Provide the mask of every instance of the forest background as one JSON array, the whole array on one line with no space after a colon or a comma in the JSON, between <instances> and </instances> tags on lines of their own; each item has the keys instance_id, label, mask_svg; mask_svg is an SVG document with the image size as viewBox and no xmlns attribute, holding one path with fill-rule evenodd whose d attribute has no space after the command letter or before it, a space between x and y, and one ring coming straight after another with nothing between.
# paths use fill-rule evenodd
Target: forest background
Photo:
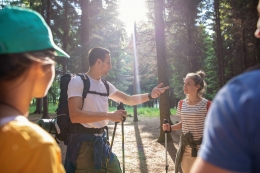
<instances>
[{"instance_id":1,"label":"forest background","mask_svg":"<svg viewBox=\"0 0 260 173\"><path fill-rule=\"evenodd\" d=\"M212 100L219 89L231 78L241 73L247 68L260 62L260 41L253 37L258 17L256 7L259 0L143 0L148 10L145 15L146 20L136 22L133 26L136 31L130 34L126 32L126 23L119 18L119 0L0 0L0 8L9 5L21 6L36 10L42 15L52 30L55 42L72 57L68 59L58 56L56 68L56 77L45 99L34 99L31 104L36 104L35 113L43 113L43 117L48 117L48 104L57 105L59 96L59 79L64 74L86 72L89 66L86 57L89 50L94 47L104 47L110 50L113 67L105 78L113 84L120 90L128 94L143 93L149 92L162 81L171 88L166 93L166 99L169 104L166 109L174 108L179 100L185 98L182 88L183 84L183 79L187 73L202 70L206 71L206 82L208 86L205 98ZM157 99L141 105L152 107L159 104ZM130 9L135 13L136 8ZM116 105L112 101L110 106ZM138 1L132 1L137 3L138 7Z\"/></svg>"}]
</instances>

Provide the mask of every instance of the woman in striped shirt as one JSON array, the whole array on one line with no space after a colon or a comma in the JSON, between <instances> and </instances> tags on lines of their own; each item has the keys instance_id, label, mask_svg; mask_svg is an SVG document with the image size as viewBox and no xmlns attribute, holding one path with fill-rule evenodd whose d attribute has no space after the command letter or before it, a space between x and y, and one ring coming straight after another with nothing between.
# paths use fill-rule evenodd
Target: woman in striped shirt
<instances>
[{"instance_id":1,"label":"woman in striped shirt","mask_svg":"<svg viewBox=\"0 0 260 173\"><path fill-rule=\"evenodd\" d=\"M204 92L205 94L206 84L204 79L205 75L204 71L199 71L195 73L188 73L184 79L183 91L186 96L186 98L178 103L177 114L181 117L181 121L175 125L163 124L163 130L166 131L178 130L182 129L182 134L180 140L179 147L178 151L176 155L175 168L175 173L178 173L178 168L180 164L184 173L189 173L193 163L195 161L199 147L202 141L202 137L203 133L204 123L208 108L211 102L204 98L203 97Z\"/></svg>"}]
</instances>

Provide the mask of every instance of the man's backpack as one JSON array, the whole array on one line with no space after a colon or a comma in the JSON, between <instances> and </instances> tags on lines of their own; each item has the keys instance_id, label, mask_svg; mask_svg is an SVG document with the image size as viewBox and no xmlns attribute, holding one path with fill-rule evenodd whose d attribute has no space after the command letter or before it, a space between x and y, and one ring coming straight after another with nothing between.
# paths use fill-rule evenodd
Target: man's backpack
<instances>
[{"instance_id":1,"label":"man's backpack","mask_svg":"<svg viewBox=\"0 0 260 173\"><path fill-rule=\"evenodd\" d=\"M67 138L71 132L71 129L73 129L73 126L82 127L82 125L78 123L72 123L70 119L68 107L68 94L67 96L68 85L71 79L71 78L75 76L74 74L64 74L60 79L60 94L58 107L56 111L57 113L57 119L55 125L57 132L55 136L58 140L63 141L66 145L67 141L66 143ZM100 93L93 91L89 91L90 87L90 81L87 75L85 74L77 74L82 80L84 84L84 86L82 96L83 101L82 102L82 108L84 103L84 98L86 98L87 94L90 93L104 96L108 97L109 95L109 86L106 80L102 79L101 79L105 86L107 90L107 93Z\"/></svg>"}]
</instances>

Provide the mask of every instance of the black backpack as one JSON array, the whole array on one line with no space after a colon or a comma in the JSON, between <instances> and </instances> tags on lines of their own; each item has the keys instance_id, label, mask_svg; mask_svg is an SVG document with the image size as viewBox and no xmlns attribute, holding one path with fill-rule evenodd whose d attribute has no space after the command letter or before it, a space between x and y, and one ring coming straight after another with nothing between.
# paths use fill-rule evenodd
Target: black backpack
<instances>
[{"instance_id":1,"label":"black backpack","mask_svg":"<svg viewBox=\"0 0 260 173\"><path fill-rule=\"evenodd\" d=\"M71 79L71 78L75 76L74 74L64 74L60 79L60 94L58 107L56 111L57 112L56 123L55 125L57 132L55 136L58 140L63 141L66 145L68 137L71 132L70 128L71 129L73 129L73 126L79 126L81 127L82 125L78 123L72 123L70 119L68 107L68 94L67 96L68 85ZM85 74L77 74L77 76L80 76L84 84L84 87L82 95L82 100L83 98L82 104L82 108L84 103L84 99L87 95L87 93L90 93L108 97L109 95L109 86L106 80L102 79L101 79L105 86L107 90L107 93L100 93L93 91L89 91L90 87L90 81L87 75Z\"/></svg>"}]
</instances>

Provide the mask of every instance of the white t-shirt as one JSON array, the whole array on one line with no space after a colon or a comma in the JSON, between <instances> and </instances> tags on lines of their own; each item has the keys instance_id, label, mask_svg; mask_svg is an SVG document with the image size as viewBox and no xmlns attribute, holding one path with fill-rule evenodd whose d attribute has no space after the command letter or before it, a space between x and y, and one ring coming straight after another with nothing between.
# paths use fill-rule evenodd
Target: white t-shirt
<instances>
[{"instance_id":1,"label":"white t-shirt","mask_svg":"<svg viewBox=\"0 0 260 173\"><path fill-rule=\"evenodd\" d=\"M84 98L84 102L82 110L86 111L97 112L108 112L108 97L95 94L87 93L87 95L85 99ZM74 76L69 83L67 92L68 94L68 98L73 97L82 97L82 94L84 86L83 82L80 76ZM100 78L100 80L96 80L88 76L90 81L90 87L89 91L95 91L99 93L107 93L107 90L104 84ZM84 126L88 128L100 128L105 126L108 124L109 120L102 120L104 121L100 121L91 123L80 123ZM114 85L110 84L112 83L107 82L109 86L109 96L113 95L117 90Z\"/></svg>"}]
</instances>

